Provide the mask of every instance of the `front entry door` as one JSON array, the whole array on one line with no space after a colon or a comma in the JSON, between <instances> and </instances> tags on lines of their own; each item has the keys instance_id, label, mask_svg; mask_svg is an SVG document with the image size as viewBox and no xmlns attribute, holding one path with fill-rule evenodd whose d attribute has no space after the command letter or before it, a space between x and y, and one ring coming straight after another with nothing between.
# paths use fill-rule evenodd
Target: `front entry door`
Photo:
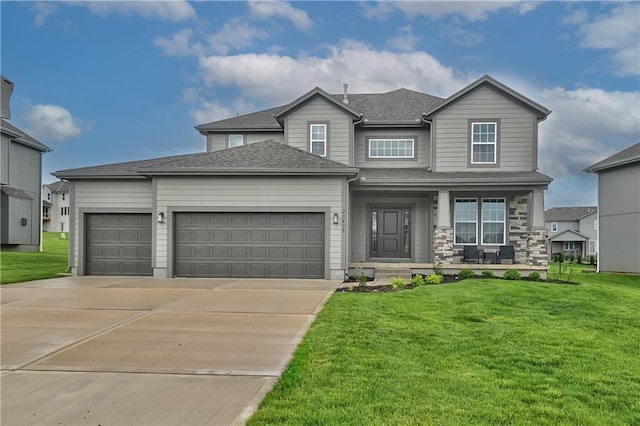
<instances>
[{"instance_id":1,"label":"front entry door","mask_svg":"<svg viewBox=\"0 0 640 426\"><path fill-rule=\"evenodd\" d=\"M370 258L411 258L410 241L410 224L411 210L408 208L375 208L370 210L371 237L370 252Z\"/></svg>"}]
</instances>

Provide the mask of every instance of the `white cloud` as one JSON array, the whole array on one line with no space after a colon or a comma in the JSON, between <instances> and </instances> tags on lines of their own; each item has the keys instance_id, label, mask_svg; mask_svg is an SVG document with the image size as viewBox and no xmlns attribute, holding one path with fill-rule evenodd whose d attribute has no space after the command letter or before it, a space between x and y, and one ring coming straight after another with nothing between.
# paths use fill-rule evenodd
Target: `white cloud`
<instances>
[{"instance_id":1,"label":"white cloud","mask_svg":"<svg viewBox=\"0 0 640 426\"><path fill-rule=\"evenodd\" d=\"M182 29L168 38L162 37L156 37L153 42L155 46L159 47L166 55L173 56L181 56L198 55L204 53L204 46L200 43L191 41L193 31L190 29Z\"/></svg>"},{"instance_id":2,"label":"white cloud","mask_svg":"<svg viewBox=\"0 0 640 426\"><path fill-rule=\"evenodd\" d=\"M458 17L455 17L441 27L440 33L455 43L467 47L471 47L480 43L484 40L484 36L482 34L471 31L464 25L462 25Z\"/></svg>"},{"instance_id":3,"label":"white cloud","mask_svg":"<svg viewBox=\"0 0 640 426\"><path fill-rule=\"evenodd\" d=\"M307 31L313 27L313 23L306 12L300 9L293 7L289 2L283 1L257 1L253 0L248 3L250 15L257 18L268 18L281 16L289 20L298 30Z\"/></svg>"},{"instance_id":4,"label":"white cloud","mask_svg":"<svg viewBox=\"0 0 640 426\"><path fill-rule=\"evenodd\" d=\"M117 13L125 15L137 15L146 18L152 18L172 22L180 22L196 18L196 13L194 8L185 0L173 0L169 1L147 0L124 1L118 0L104 0L102 1L92 1L82 2L72 1L67 3L71 5L79 5L86 6L93 13L106 16L112 13Z\"/></svg>"},{"instance_id":5,"label":"white cloud","mask_svg":"<svg viewBox=\"0 0 640 426\"><path fill-rule=\"evenodd\" d=\"M564 177L581 173L584 168L640 140L640 92L605 91L601 89L587 88L568 90L561 88L545 89L539 93L537 100L554 111L546 121L540 124L540 165L542 172L546 171L556 177Z\"/></svg>"},{"instance_id":6,"label":"white cloud","mask_svg":"<svg viewBox=\"0 0 640 426\"><path fill-rule=\"evenodd\" d=\"M28 128L28 132L37 138L45 140L53 140L60 141L79 136L83 130L78 120L72 116L70 112L62 106L50 104L44 105L33 105L27 112L25 118Z\"/></svg>"},{"instance_id":7,"label":"white cloud","mask_svg":"<svg viewBox=\"0 0 640 426\"><path fill-rule=\"evenodd\" d=\"M386 45L400 51L409 51L414 50L415 46L418 42L418 38L413 34L412 26L408 25L410 26L401 27L398 32L400 33L398 36L387 41Z\"/></svg>"},{"instance_id":8,"label":"white cloud","mask_svg":"<svg viewBox=\"0 0 640 426\"><path fill-rule=\"evenodd\" d=\"M633 3L617 4L608 14L600 15L589 21L585 13L578 11L564 18L563 22L567 24L578 24L578 31L582 38L579 47L595 49L609 50L613 52L612 57L616 65L616 72L621 75L640 75L640 3Z\"/></svg>"},{"instance_id":9,"label":"white cloud","mask_svg":"<svg viewBox=\"0 0 640 426\"><path fill-rule=\"evenodd\" d=\"M229 56L203 56L198 60L204 82L211 87L236 86L245 97L262 101L270 106L289 102L317 85L329 91L341 92L343 83L349 83L351 92L387 91L404 87L446 97L470 81L458 78L452 69L443 65L431 55L423 52L400 53L374 50L360 42L346 40L329 49L329 54L325 57L306 55L302 54L297 57L283 56L276 54L245 54Z\"/></svg>"},{"instance_id":10,"label":"white cloud","mask_svg":"<svg viewBox=\"0 0 640 426\"><path fill-rule=\"evenodd\" d=\"M222 105L217 99L209 100L205 100L201 95L199 98L199 107L189 110L190 114L194 119L196 123L201 124L224 119L243 114L255 111L255 105L247 102L241 97L237 98L226 105Z\"/></svg>"},{"instance_id":11,"label":"white cloud","mask_svg":"<svg viewBox=\"0 0 640 426\"><path fill-rule=\"evenodd\" d=\"M515 11L520 14L526 14L533 10L537 7L537 3L530 1L495 1L474 0L470 1L382 1L373 6L369 7L365 6L364 13L365 17L369 18L384 19L390 15L396 8L402 11L409 17L423 15L438 19L450 15L460 16L469 21L479 21L486 20L490 13L498 12L503 9L510 9Z\"/></svg>"},{"instance_id":12,"label":"white cloud","mask_svg":"<svg viewBox=\"0 0 640 426\"><path fill-rule=\"evenodd\" d=\"M43 26L46 18L56 13L57 9L56 3L52 2L35 2L31 7L31 9L35 14L33 22L35 26Z\"/></svg>"},{"instance_id":13,"label":"white cloud","mask_svg":"<svg viewBox=\"0 0 640 426\"><path fill-rule=\"evenodd\" d=\"M224 24L223 28L216 32L206 37L208 44L212 51L217 53L226 54L231 50L237 50L246 48L252 46L255 39L263 40L267 38L269 34L265 31L257 27L255 27L239 19L231 19Z\"/></svg>"}]
</instances>

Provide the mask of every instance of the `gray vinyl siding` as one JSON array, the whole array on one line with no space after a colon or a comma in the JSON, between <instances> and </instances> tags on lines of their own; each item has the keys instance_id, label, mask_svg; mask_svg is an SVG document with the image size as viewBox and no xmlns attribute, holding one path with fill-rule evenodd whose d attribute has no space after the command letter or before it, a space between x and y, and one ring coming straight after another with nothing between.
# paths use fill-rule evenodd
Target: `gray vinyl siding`
<instances>
[{"instance_id":1,"label":"gray vinyl siding","mask_svg":"<svg viewBox=\"0 0 640 426\"><path fill-rule=\"evenodd\" d=\"M438 112L434 120L435 124L435 159L434 170L439 172L460 171L469 170L469 120L499 120L498 151L498 159L499 163L495 166L482 166L481 171L499 170L504 171L529 171L533 170L535 162L537 126L536 116L528 109L502 95L495 90L486 86L481 86L451 105Z\"/></svg>"},{"instance_id":2,"label":"gray vinyl siding","mask_svg":"<svg viewBox=\"0 0 640 426\"><path fill-rule=\"evenodd\" d=\"M152 185L151 180L126 180L79 180L74 182L73 202L71 208L72 237L70 253L74 253L70 265L77 268L81 266L80 252L85 249L80 247L85 237L81 228L82 214L87 213L125 213L135 211L152 211Z\"/></svg>"},{"instance_id":3,"label":"gray vinyl siding","mask_svg":"<svg viewBox=\"0 0 640 426\"><path fill-rule=\"evenodd\" d=\"M328 135L327 158L345 164L349 164L350 136L353 124L350 116L334 105L323 99L317 97L305 103L288 114L285 119L285 133L287 137L286 143L296 148L309 152L309 123L328 123Z\"/></svg>"},{"instance_id":4,"label":"gray vinyl siding","mask_svg":"<svg viewBox=\"0 0 640 426\"><path fill-rule=\"evenodd\" d=\"M382 168L403 168L430 167L430 162L429 131L422 129L379 129L358 129L355 133L355 167ZM381 159L377 158L373 159L368 159L368 147L367 140L371 138L414 138L414 159Z\"/></svg>"},{"instance_id":5,"label":"gray vinyl siding","mask_svg":"<svg viewBox=\"0 0 640 426\"><path fill-rule=\"evenodd\" d=\"M597 218L597 213L593 213L580 219L579 226L579 232L587 237L591 240L597 240L597 231L595 225Z\"/></svg>"},{"instance_id":6,"label":"gray vinyl siding","mask_svg":"<svg viewBox=\"0 0 640 426\"><path fill-rule=\"evenodd\" d=\"M251 211L320 211L329 213L324 222L330 227L329 237L326 242L329 248L329 269L335 271L343 269L343 238L342 225L331 224L331 217L335 212L342 216L343 206L343 179L334 177L302 178L274 177L196 177L192 178L164 177L157 179L157 211L167 212L170 218L170 212L201 211L234 211L238 212ZM173 223L169 220L167 224L157 226L156 261L155 265L159 268L171 268L167 263L170 246L168 233Z\"/></svg>"},{"instance_id":7,"label":"gray vinyl siding","mask_svg":"<svg viewBox=\"0 0 640 426\"><path fill-rule=\"evenodd\" d=\"M248 144L272 139L279 142L284 142L284 137L283 133L273 132L257 132L247 133L240 131L235 132L229 132L224 134L218 133L211 133L207 134L207 151L210 152L221 150L227 148L228 140L229 135L234 134L232 135L242 134L244 137L244 143Z\"/></svg>"},{"instance_id":8,"label":"gray vinyl siding","mask_svg":"<svg viewBox=\"0 0 640 426\"><path fill-rule=\"evenodd\" d=\"M631 272L640 273L640 162L633 165L603 171L599 173L598 204L600 212L599 229L600 236L599 269L605 272Z\"/></svg>"},{"instance_id":9,"label":"gray vinyl siding","mask_svg":"<svg viewBox=\"0 0 640 426\"><path fill-rule=\"evenodd\" d=\"M571 230L579 232L579 225L577 221L559 221L561 222L556 222L558 226L557 232L551 232L551 226L552 222L546 222L546 226L548 231L549 238L559 235L563 232L567 230Z\"/></svg>"},{"instance_id":10,"label":"gray vinyl siding","mask_svg":"<svg viewBox=\"0 0 640 426\"><path fill-rule=\"evenodd\" d=\"M8 184L9 180L9 147L11 143L9 137L3 134L2 134L1 138L0 151L0 184Z\"/></svg>"},{"instance_id":11,"label":"gray vinyl siding","mask_svg":"<svg viewBox=\"0 0 640 426\"><path fill-rule=\"evenodd\" d=\"M431 205L426 195L422 197L378 197L370 196L362 197L356 196L352 198L351 211L351 239L350 245L351 253L350 262L363 262L369 259L369 249L370 234L368 218L368 212L370 208L383 206L396 207L412 207L412 228L411 232L412 250L412 262L430 262L432 257L430 224L431 218Z\"/></svg>"}]
</instances>

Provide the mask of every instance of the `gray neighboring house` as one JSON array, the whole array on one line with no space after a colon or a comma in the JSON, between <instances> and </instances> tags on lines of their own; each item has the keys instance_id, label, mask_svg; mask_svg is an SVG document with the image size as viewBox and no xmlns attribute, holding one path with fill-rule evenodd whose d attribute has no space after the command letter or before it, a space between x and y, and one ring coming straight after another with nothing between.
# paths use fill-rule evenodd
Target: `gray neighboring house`
<instances>
[{"instance_id":1,"label":"gray neighboring house","mask_svg":"<svg viewBox=\"0 0 640 426\"><path fill-rule=\"evenodd\" d=\"M597 257L597 230L598 226L597 215L597 207L593 206L585 207L555 207L545 211L545 222L549 235L549 253L551 257L556 253L562 253L566 256L574 255L576 257L580 254L585 261L588 261L591 255Z\"/></svg>"},{"instance_id":2,"label":"gray neighboring house","mask_svg":"<svg viewBox=\"0 0 640 426\"><path fill-rule=\"evenodd\" d=\"M1 77L2 83L1 98L2 110L0 130L1 135L0 148L0 243L3 251L39 251L41 242L41 203L42 155L52 150L8 121L11 117L10 106L10 98L13 91L14 84L5 77Z\"/></svg>"},{"instance_id":3,"label":"gray neighboring house","mask_svg":"<svg viewBox=\"0 0 640 426\"><path fill-rule=\"evenodd\" d=\"M598 271L615 272L640 273L640 142L630 147L586 168L586 172L596 173L598 177L598 227L599 252Z\"/></svg>"},{"instance_id":4,"label":"gray neighboring house","mask_svg":"<svg viewBox=\"0 0 640 426\"><path fill-rule=\"evenodd\" d=\"M54 176L71 182L70 266L77 275L151 275L157 277L294 277L342 279L350 268L392 263L424 266L436 262L460 264L463 246L472 245L494 253L502 244L515 246L516 263L544 269L548 263L547 234L544 222L544 191L553 179L538 172L538 126L552 111L486 75L445 99L406 89L382 93L350 94L329 94L318 87L285 105L197 126L197 130L206 137L206 152L177 156L57 171Z\"/></svg>"},{"instance_id":5,"label":"gray neighboring house","mask_svg":"<svg viewBox=\"0 0 640 426\"><path fill-rule=\"evenodd\" d=\"M69 232L70 204L70 187L69 182L60 180L49 184L42 185L42 202L43 208L42 212L43 230L46 232Z\"/></svg>"}]
</instances>

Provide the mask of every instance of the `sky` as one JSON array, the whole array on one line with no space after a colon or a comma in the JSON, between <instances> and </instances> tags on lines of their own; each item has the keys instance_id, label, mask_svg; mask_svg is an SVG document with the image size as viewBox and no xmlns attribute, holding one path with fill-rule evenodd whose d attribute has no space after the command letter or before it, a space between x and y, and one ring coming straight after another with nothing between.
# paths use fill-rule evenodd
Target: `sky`
<instances>
[{"instance_id":1,"label":"sky","mask_svg":"<svg viewBox=\"0 0 640 426\"><path fill-rule=\"evenodd\" d=\"M582 171L586 167L640 141L640 2L449 1L372 2L198 1L80 1L10 2L1 0L1 74L16 84L11 101L12 122L54 150L43 157L43 184L55 181L51 171L205 151L205 138L194 129L196 125L285 104L317 86L331 93L342 93L342 83L349 83L349 92L383 92L403 87L446 98L486 73L553 111L539 126L539 171L555 178L546 194L546 207L596 205L596 176Z\"/></svg>"}]
</instances>

